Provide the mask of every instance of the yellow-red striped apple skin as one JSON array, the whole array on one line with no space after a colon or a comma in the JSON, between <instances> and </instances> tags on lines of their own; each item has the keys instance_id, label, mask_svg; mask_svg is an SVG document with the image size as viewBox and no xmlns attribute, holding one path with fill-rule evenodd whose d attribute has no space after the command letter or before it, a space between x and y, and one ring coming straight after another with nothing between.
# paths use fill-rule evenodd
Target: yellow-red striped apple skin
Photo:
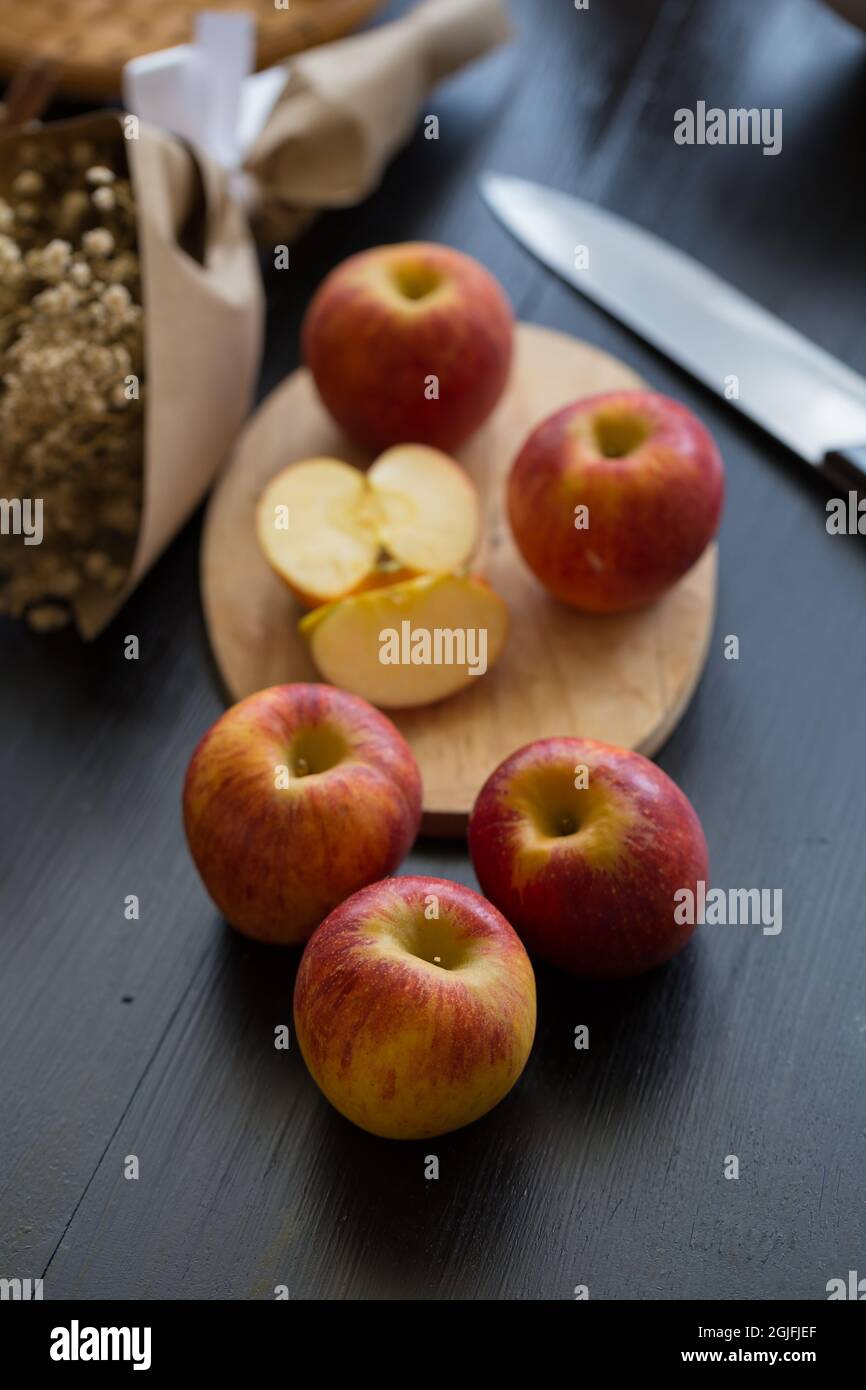
<instances>
[{"instance_id":1,"label":"yellow-red striped apple skin","mask_svg":"<svg viewBox=\"0 0 866 1390\"><path fill-rule=\"evenodd\" d=\"M316 1083L339 1112L374 1135L397 1139L429 1138L458 1129L485 1114L505 1096L521 1075L533 1043L536 1017L535 981L530 961L518 937L497 909L470 888L435 877L390 878L360 891L333 912L308 942L297 977L294 999L295 1030L305 1061ZM424 916L432 901L438 903L439 921Z\"/></svg>"},{"instance_id":2,"label":"yellow-red striped apple skin","mask_svg":"<svg viewBox=\"0 0 866 1390\"><path fill-rule=\"evenodd\" d=\"M594 741L563 737L544 739L517 750L496 769L481 789L470 817L468 846L483 893L506 915L530 951L549 963L585 978L616 979L637 975L665 962L686 945L695 926L675 922L676 892L709 880L708 853L702 826L688 798L662 770L640 754Z\"/></svg>"},{"instance_id":3,"label":"yellow-red striped apple skin","mask_svg":"<svg viewBox=\"0 0 866 1390\"><path fill-rule=\"evenodd\" d=\"M324 405L349 437L375 451L406 442L428 444L450 452L477 430L496 406L508 380L513 348L513 316L507 298L494 277L474 259L446 245L419 242L386 245L350 256L326 277L309 304L302 327L303 352Z\"/></svg>"},{"instance_id":4,"label":"yellow-red striped apple skin","mask_svg":"<svg viewBox=\"0 0 866 1390\"><path fill-rule=\"evenodd\" d=\"M184 824L191 854L209 895L225 918L239 931L262 942L288 945L303 942L335 905L365 885L395 871L412 846L420 824L422 796L420 772L410 748L392 722L359 697L326 685L298 683L264 689L230 708L201 739L188 766L183 795ZM278 768L289 769L288 786L278 786Z\"/></svg>"},{"instance_id":5,"label":"yellow-red striped apple skin","mask_svg":"<svg viewBox=\"0 0 866 1390\"><path fill-rule=\"evenodd\" d=\"M581 610L602 613L631 611L655 601L695 564L718 530L724 499L724 467L711 434L685 406L663 395L646 391L627 391L586 397L560 410L535 428L515 459L508 481L507 501L510 526L524 561L551 595Z\"/></svg>"}]
</instances>

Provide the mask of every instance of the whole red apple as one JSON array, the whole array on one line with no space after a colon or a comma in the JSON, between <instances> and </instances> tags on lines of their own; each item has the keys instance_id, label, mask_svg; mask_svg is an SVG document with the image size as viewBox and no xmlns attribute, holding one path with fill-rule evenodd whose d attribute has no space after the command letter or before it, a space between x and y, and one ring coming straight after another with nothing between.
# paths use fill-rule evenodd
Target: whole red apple
<instances>
[{"instance_id":1,"label":"whole red apple","mask_svg":"<svg viewBox=\"0 0 866 1390\"><path fill-rule=\"evenodd\" d=\"M409 441L451 451L482 425L498 401L507 381L512 354L513 320L509 304L497 281L476 260L449 247L425 242L382 246L350 257L326 277L307 309L302 328L303 352L324 405L351 438L374 451Z\"/></svg>"},{"instance_id":2,"label":"whole red apple","mask_svg":"<svg viewBox=\"0 0 866 1390\"><path fill-rule=\"evenodd\" d=\"M548 591L561 600L585 611L607 613L631 610L653 602L693 566L718 530L724 495L724 472L721 457L709 432L687 408L665 396L644 390L595 395L567 406L538 425L517 455L508 482L508 513L513 535L525 562Z\"/></svg>"},{"instance_id":3,"label":"whole red apple","mask_svg":"<svg viewBox=\"0 0 866 1390\"><path fill-rule=\"evenodd\" d=\"M434 1137L466 1125L494 1107L518 1080L529 1055L536 1026L535 976L523 946L509 924L491 904L467 887L439 878L401 876L362 889L331 913L307 944L297 977L294 999L295 1028L301 1051L315 1081L337 1110L365 1130L383 1137L409 1139Z\"/></svg>"},{"instance_id":4,"label":"whole red apple","mask_svg":"<svg viewBox=\"0 0 866 1390\"><path fill-rule=\"evenodd\" d=\"M418 831L421 814L421 777L411 749L391 722L363 699L330 686L300 683L266 688L230 708L201 739L188 766L183 794L184 825L193 860L213 901L232 926L248 936L270 943L295 944L305 940L333 907L361 887L394 871L408 852Z\"/></svg>"},{"instance_id":5,"label":"whole red apple","mask_svg":"<svg viewBox=\"0 0 866 1390\"><path fill-rule=\"evenodd\" d=\"M530 950L552 964L587 978L614 979L637 975L669 959L686 944L695 927L675 921L677 889L697 890L697 882L708 880L707 846L699 819L685 794L654 764L642 755L590 740L563 737L540 740L517 750L492 773L475 802L469 825L469 850L482 889L507 917Z\"/></svg>"}]
</instances>

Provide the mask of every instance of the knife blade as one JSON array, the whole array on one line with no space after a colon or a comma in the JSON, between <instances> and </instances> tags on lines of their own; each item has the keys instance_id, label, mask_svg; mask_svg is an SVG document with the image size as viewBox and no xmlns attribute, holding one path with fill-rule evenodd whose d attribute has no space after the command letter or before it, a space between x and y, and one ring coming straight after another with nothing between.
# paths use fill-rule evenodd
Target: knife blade
<instances>
[{"instance_id":1,"label":"knife blade","mask_svg":"<svg viewBox=\"0 0 866 1390\"><path fill-rule=\"evenodd\" d=\"M530 181L488 173L479 180L485 201L511 234L548 267L790 448L835 484L856 489L866 488L866 380L692 258L623 218L580 199Z\"/></svg>"}]
</instances>

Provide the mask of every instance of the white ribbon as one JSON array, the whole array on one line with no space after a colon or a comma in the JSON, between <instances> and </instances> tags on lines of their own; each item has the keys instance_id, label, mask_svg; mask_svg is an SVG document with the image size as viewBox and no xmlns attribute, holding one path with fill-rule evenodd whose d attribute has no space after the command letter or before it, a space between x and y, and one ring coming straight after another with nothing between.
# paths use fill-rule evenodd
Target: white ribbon
<instances>
[{"instance_id":1,"label":"white ribbon","mask_svg":"<svg viewBox=\"0 0 866 1390\"><path fill-rule=\"evenodd\" d=\"M125 108L146 122L178 135L227 171L246 202L249 195L242 170L243 163L264 128L288 80L288 71L283 65L255 74L255 22L250 14L203 11L196 16L193 42L135 58L124 65L123 92Z\"/></svg>"}]
</instances>

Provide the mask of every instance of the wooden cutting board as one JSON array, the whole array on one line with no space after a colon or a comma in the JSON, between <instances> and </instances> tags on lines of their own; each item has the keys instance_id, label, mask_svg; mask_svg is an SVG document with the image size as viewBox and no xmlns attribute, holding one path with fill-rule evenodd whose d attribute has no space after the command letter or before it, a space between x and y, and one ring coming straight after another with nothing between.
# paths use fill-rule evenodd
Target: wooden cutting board
<instances>
[{"instance_id":1,"label":"wooden cutting board","mask_svg":"<svg viewBox=\"0 0 866 1390\"><path fill-rule=\"evenodd\" d=\"M61 4L36 0L0 0L0 74L8 77L20 69L47 62L56 87L64 93L88 99L109 99L120 95L123 65L129 60L147 53L190 41L195 13L200 10L243 10L254 14L257 34L257 66L272 66L295 52L338 38L350 31L383 5L384 0L291 0L287 8L278 8L273 0L113 0L61 0Z\"/></svg>"},{"instance_id":2,"label":"wooden cutting board","mask_svg":"<svg viewBox=\"0 0 866 1390\"><path fill-rule=\"evenodd\" d=\"M654 606L632 615L605 617L580 614L549 597L524 566L514 546L504 511L504 485L512 460L530 430L547 415L572 400L599 391L640 387L641 381L628 367L591 345L535 325L519 325L512 382L490 420L456 456L481 490L485 532L485 572L509 605L512 626L502 658L476 685L435 706L388 714L407 737L419 761L424 781L425 830L429 833L462 833L476 794L493 768L517 747L541 737L566 734L596 738L653 755L669 736L692 696L705 661L714 613L717 561L713 545L691 571ZM364 468L373 460L346 439L318 401L309 372L301 368L272 393L250 421L212 497L204 529L201 570L204 611L214 654L234 700L276 683L319 679L296 625L303 610L262 559L255 539L255 504L269 479L289 462L312 455L332 455Z\"/></svg>"}]
</instances>

